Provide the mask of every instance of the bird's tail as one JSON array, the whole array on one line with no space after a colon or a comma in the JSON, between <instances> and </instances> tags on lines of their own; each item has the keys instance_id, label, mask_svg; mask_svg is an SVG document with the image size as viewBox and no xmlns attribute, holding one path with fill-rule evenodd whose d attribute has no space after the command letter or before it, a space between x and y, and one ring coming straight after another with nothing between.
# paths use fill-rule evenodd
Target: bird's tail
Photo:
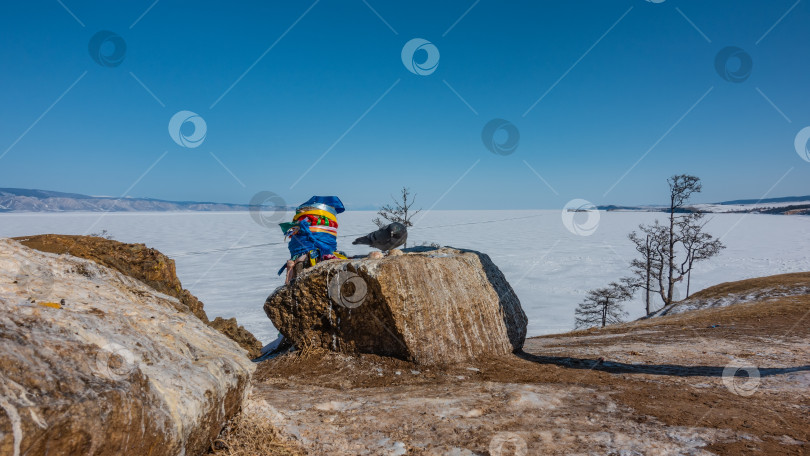
<instances>
[{"instance_id":1,"label":"bird's tail","mask_svg":"<svg viewBox=\"0 0 810 456\"><path fill-rule=\"evenodd\" d=\"M367 245L371 245L371 242L368 236L363 236L358 238L351 243L354 245L363 244Z\"/></svg>"}]
</instances>

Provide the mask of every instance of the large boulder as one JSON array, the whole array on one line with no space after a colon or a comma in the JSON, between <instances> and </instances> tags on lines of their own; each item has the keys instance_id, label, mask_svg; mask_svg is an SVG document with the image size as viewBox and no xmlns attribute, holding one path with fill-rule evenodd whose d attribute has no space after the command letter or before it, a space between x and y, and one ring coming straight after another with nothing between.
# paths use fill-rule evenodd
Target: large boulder
<instances>
[{"instance_id":1,"label":"large boulder","mask_svg":"<svg viewBox=\"0 0 810 456\"><path fill-rule=\"evenodd\" d=\"M474 251L443 248L439 249L413 249L404 255L397 251L387 257L326 261L303 271L292 284L280 287L265 301L264 310L276 327L299 348L316 347L347 353L369 353L396 357L421 364L451 364L487 357L503 355L521 349L526 335L527 319L517 297L501 272L486 255Z\"/></svg>"},{"instance_id":2,"label":"large boulder","mask_svg":"<svg viewBox=\"0 0 810 456\"><path fill-rule=\"evenodd\" d=\"M111 455L196 455L204 453L226 423L238 410L247 390L254 367L241 347L190 313L178 299L158 292L138 280L85 259L39 252L7 239L0 239L0 454L9 456L54 454Z\"/></svg>"},{"instance_id":3,"label":"large boulder","mask_svg":"<svg viewBox=\"0 0 810 456\"><path fill-rule=\"evenodd\" d=\"M183 287L176 273L175 262L157 250L141 244L130 244L95 236L59 235L48 234L15 238L24 245L37 250L58 254L65 254L87 259L116 270L128 276L141 281L160 292L179 299L178 310L192 313L201 320L231 338L248 351L248 355L251 359L260 356L262 345L249 331L237 324L235 319L224 320L219 317L213 321L209 321L202 302Z\"/></svg>"}]
</instances>

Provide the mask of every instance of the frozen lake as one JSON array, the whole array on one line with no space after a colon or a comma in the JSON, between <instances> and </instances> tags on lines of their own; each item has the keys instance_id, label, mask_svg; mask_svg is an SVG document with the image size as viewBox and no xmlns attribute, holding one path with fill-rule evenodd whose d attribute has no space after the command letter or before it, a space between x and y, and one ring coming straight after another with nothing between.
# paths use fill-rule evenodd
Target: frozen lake
<instances>
[{"instance_id":1,"label":"frozen lake","mask_svg":"<svg viewBox=\"0 0 810 456\"><path fill-rule=\"evenodd\" d=\"M603 286L627 273L629 262L636 253L626 235L640 223L648 223L665 215L652 213L602 212L598 226L592 236L577 236L564 227L559 210L542 211L435 211L417 215L417 225L409 233L409 245L425 242L477 250L487 253L504 273L516 292L529 318L528 334L532 336L566 331L573 328L574 310L589 289ZM275 274L289 256L280 229L261 226L246 212L196 213L26 213L0 214L0 238L47 233L68 234L89 234L107 230L109 235L122 242L144 243L161 251L176 260L177 272L184 286L204 302L209 317L234 317L265 344L278 334L261 309L265 299L284 280ZM709 214L707 231L721 237L728 248L716 258L697 265L692 277L692 291L723 282L789 272L810 271L810 217L769 215ZM374 229L372 212L357 211L340 214L339 248L350 255L369 253L369 247L351 245L351 240ZM643 315L643 304L640 294L625 306L631 319ZM266 246L242 248L262 243L277 243Z\"/></svg>"}]
</instances>

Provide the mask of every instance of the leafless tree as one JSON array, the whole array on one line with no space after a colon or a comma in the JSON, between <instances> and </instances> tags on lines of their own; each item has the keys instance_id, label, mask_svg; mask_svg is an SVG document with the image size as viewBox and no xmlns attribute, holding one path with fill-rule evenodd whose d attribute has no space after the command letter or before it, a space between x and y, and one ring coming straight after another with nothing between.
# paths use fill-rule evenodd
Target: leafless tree
<instances>
[{"instance_id":1,"label":"leafless tree","mask_svg":"<svg viewBox=\"0 0 810 456\"><path fill-rule=\"evenodd\" d=\"M692 271L695 263L715 256L725 247L722 242L704 231L706 222L702 221L705 214L686 205L693 194L701 191L702 187L699 177L687 175L677 175L668 179L670 191L670 205L667 211L669 224L663 225L657 220L651 225L639 225L639 232L631 232L629 237L642 257L631 262L632 277L631 287L646 290L646 309L648 316L651 312L650 294L659 294L665 306L672 303L674 287L677 282L687 279L687 297L688 297Z\"/></svg>"},{"instance_id":2,"label":"leafless tree","mask_svg":"<svg viewBox=\"0 0 810 456\"><path fill-rule=\"evenodd\" d=\"M640 234L634 231L628 237L635 245L636 251L641 254L641 258L631 260L631 267L632 275L631 284L633 289L642 289L645 293L645 304L647 316L652 313L652 296L662 293L664 288L663 279L665 271L668 241L667 229L656 220L653 225L639 225Z\"/></svg>"},{"instance_id":3,"label":"leafless tree","mask_svg":"<svg viewBox=\"0 0 810 456\"><path fill-rule=\"evenodd\" d=\"M671 303L673 299L674 283L683 279L683 275L678 275L678 271L676 271L676 258L675 251L676 245L680 240L676 232L676 223L683 219L675 214L683 211L685 206L692 194L702 191L702 184L697 176L685 175L675 175L667 180L670 190L669 227L667 265L667 282L666 297L664 301L667 305Z\"/></svg>"},{"instance_id":4,"label":"leafless tree","mask_svg":"<svg viewBox=\"0 0 810 456\"><path fill-rule=\"evenodd\" d=\"M703 231L707 222L701 222L704 215L703 213L695 212L682 218L678 224L678 228L680 239L685 252L684 259L677 270L681 277L686 276L687 280L686 298L689 298L691 283L691 275L694 263L708 259L720 253L725 247L719 239L714 239L713 236Z\"/></svg>"},{"instance_id":5,"label":"leafless tree","mask_svg":"<svg viewBox=\"0 0 810 456\"><path fill-rule=\"evenodd\" d=\"M408 228L413 226L411 219L422 209L413 210L412 207L415 202L415 194L411 195L410 189L404 186L401 190L399 199L392 197L393 205L389 204L383 205L377 214L378 216L371 221L381 228L391 223L396 222L401 223ZM404 247L408 247L406 242Z\"/></svg>"},{"instance_id":6,"label":"leafless tree","mask_svg":"<svg viewBox=\"0 0 810 456\"><path fill-rule=\"evenodd\" d=\"M615 324L623 321L627 314L623 309L622 303L632 297L632 289L628 284L626 280L622 283L612 282L606 287L589 291L585 299L579 305L575 311L575 327L578 328L598 326L604 327L608 324Z\"/></svg>"}]
</instances>

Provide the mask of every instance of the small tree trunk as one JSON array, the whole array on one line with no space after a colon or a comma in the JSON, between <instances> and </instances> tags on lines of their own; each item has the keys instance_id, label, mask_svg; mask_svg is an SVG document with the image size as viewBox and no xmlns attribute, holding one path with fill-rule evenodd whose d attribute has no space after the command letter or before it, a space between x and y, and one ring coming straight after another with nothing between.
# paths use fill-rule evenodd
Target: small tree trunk
<instances>
[{"instance_id":1,"label":"small tree trunk","mask_svg":"<svg viewBox=\"0 0 810 456\"><path fill-rule=\"evenodd\" d=\"M669 305L672 301L673 296L674 280L673 281L675 265L674 251L675 243L675 215L674 217L675 209L675 195L674 192L671 196L670 216L669 229L669 248L668 255L667 287L666 294L665 305Z\"/></svg>"},{"instance_id":2,"label":"small tree trunk","mask_svg":"<svg viewBox=\"0 0 810 456\"><path fill-rule=\"evenodd\" d=\"M646 314L649 316L651 313L650 292L651 260L651 255L650 246L649 235L647 235L646 245L645 249L646 263L646 284L645 288Z\"/></svg>"},{"instance_id":3,"label":"small tree trunk","mask_svg":"<svg viewBox=\"0 0 810 456\"><path fill-rule=\"evenodd\" d=\"M691 264L687 276L687 281L686 298L688 298L690 294L691 274Z\"/></svg>"},{"instance_id":4,"label":"small tree trunk","mask_svg":"<svg viewBox=\"0 0 810 456\"><path fill-rule=\"evenodd\" d=\"M601 325L603 329L606 325L606 320L607 312L609 305L609 300L605 300L602 307L602 318Z\"/></svg>"},{"instance_id":5,"label":"small tree trunk","mask_svg":"<svg viewBox=\"0 0 810 456\"><path fill-rule=\"evenodd\" d=\"M406 221L409 220L408 214L407 199L407 195L403 193L403 198L405 206L404 211L404 217ZM406 240L403 246L403 248L407 248L407 237ZM407 225L406 228L407 230Z\"/></svg>"}]
</instances>

